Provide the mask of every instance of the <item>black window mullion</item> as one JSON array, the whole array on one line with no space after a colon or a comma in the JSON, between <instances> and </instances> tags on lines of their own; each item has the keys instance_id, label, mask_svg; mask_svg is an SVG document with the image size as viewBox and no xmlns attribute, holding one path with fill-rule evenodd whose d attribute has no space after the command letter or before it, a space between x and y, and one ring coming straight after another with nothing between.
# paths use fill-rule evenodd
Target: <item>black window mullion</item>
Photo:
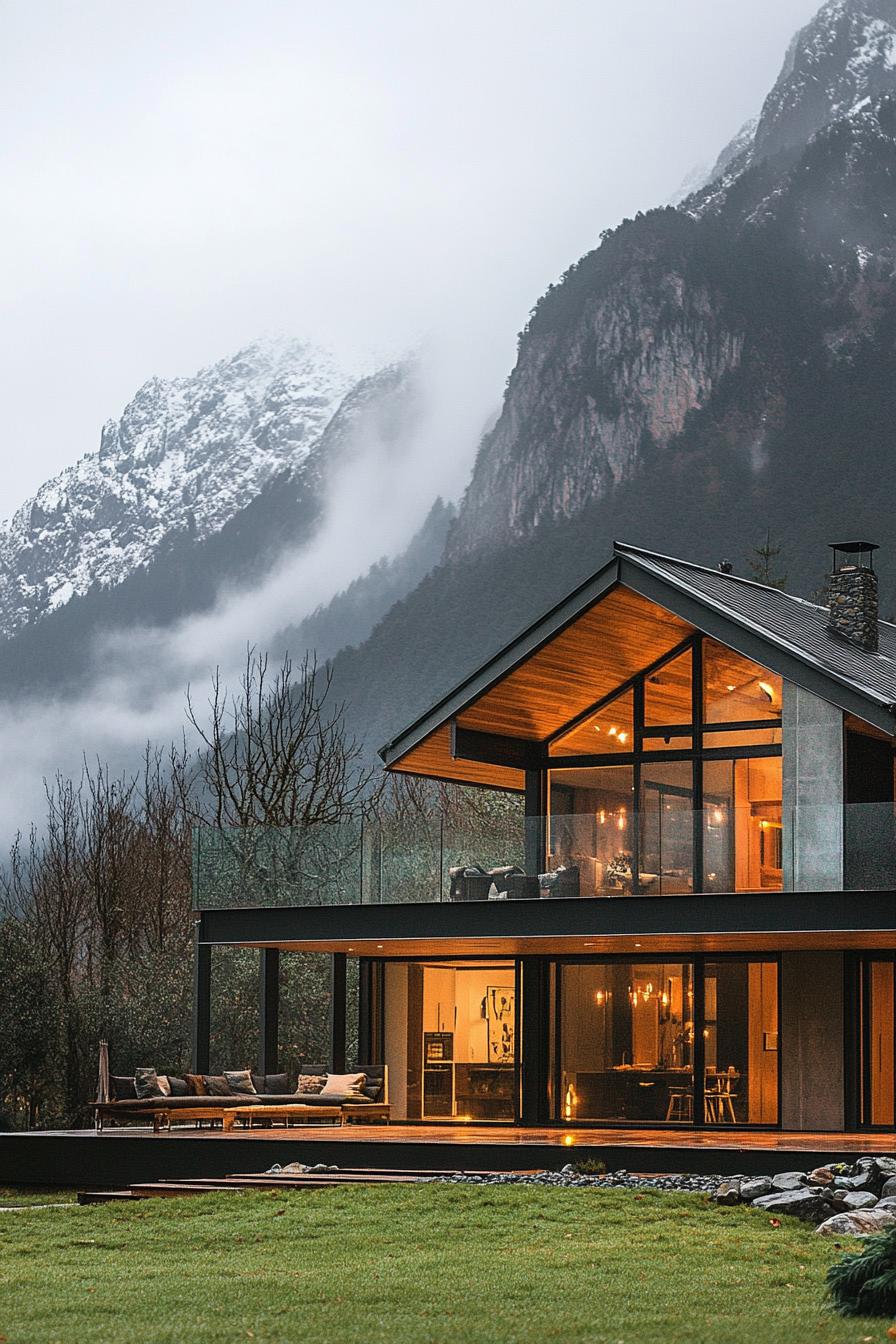
<instances>
[{"instance_id":1,"label":"black window mullion","mask_svg":"<svg viewBox=\"0 0 896 1344\"><path fill-rule=\"evenodd\" d=\"M633 764L633 793L631 846L632 854L632 894L640 894L640 850L641 798L641 759L637 754ZM644 705L645 701L644 680L643 676L636 681L634 688L634 726L636 743L640 746L644 722Z\"/></svg>"},{"instance_id":2,"label":"black window mullion","mask_svg":"<svg viewBox=\"0 0 896 1344\"><path fill-rule=\"evenodd\" d=\"M693 962L693 1028L694 1036L693 1065L694 1069L693 1088L694 1099L693 1108L693 1123L695 1127L704 1127L706 1122L705 1117L705 1039L704 1035L705 1023L705 956L697 955Z\"/></svg>"}]
</instances>

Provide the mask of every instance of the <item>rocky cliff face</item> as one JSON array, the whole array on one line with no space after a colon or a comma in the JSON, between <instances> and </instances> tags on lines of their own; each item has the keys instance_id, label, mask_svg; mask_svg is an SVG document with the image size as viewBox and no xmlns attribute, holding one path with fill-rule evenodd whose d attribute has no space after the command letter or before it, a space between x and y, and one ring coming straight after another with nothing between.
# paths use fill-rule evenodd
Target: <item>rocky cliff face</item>
<instances>
[{"instance_id":1,"label":"rocky cliff face","mask_svg":"<svg viewBox=\"0 0 896 1344\"><path fill-rule=\"evenodd\" d=\"M801 405L801 370L857 357L861 342L884 339L894 296L893 245L896 208L894 100L881 90L896 89L896 0L831 0L793 42L781 77L758 118L720 158L720 176L676 210L665 209L628 221L573 267L539 302L523 335L499 422L483 442L449 547L449 559L523 538L541 523L571 518L634 482L649 481L714 441L756 474L785 462L784 428Z\"/></svg>"}]
</instances>

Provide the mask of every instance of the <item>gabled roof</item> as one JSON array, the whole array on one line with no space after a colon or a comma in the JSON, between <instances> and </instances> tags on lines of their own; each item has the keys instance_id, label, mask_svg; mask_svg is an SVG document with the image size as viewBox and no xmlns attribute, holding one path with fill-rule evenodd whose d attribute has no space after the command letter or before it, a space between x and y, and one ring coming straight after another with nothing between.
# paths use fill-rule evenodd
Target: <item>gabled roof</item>
<instances>
[{"instance_id":1,"label":"gabled roof","mask_svg":"<svg viewBox=\"0 0 896 1344\"><path fill-rule=\"evenodd\" d=\"M576 647L607 658L616 646L609 640L602 650L594 644L604 616L611 620L613 606L628 602L631 620L645 622L655 649L672 648L688 633L699 630L890 735L896 734L896 626L881 622L879 654L868 653L827 629L827 609L751 580L616 542L612 561L502 650L380 751L386 767L414 769L404 758L417 747L431 754L436 738L425 748L421 746L439 729L442 742L452 721L475 729L536 740L546 737L544 716L527 718L519 712L519 688L527 677L531 684L554 687L550 677L567 679L568 710L581 690L571 651L577 630L587 636ZM522 772L505 769L501 787L522 787ZM518 725L507 727L512 714L518 713ZM436 773L428 761L422 773Z\"/></svg>"}]
</instances>

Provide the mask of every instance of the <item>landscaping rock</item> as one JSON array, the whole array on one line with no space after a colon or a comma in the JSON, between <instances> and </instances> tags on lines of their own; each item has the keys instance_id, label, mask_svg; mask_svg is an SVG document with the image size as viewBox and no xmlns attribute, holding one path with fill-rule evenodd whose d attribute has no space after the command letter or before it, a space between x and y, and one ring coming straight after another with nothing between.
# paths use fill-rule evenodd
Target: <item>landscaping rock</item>
<instances>
[{"instance_id":1,"label":"landscaping rock","mask_svg":"<svg viewBox=\"0 0 896 1344\"><path fill-rule=\"evenodd\" d=\"M741 1184L736 1178L729 1181L723 1181L716 1191L713 1197L715 1203L724 1206L733 1206L741 1203Z\"/></svg>"},{"instance_id":2,"label":"landscaping rock","mask_svg":"<svg viewBox=\"0 0 896 1344\"><path fill-rule=\"evenodd\" d=\"M837 1192L837 1196L834 1201L835 1207L842 1211L848 1212L864 1210L874 1208L878 1202L875 1196L869 1192L863 1191L849 1191L847 1192Z\"/></svg>"},{"instance_id":3,"label":"landscaping rock","mask_svg":"<svg viewBox=\"0 0 896 1344\"><path fill-rule=\"evenodd\" d=\"M829 1213L829 1206L817 1190L810 1187L804 1187L800 1189L792 1189L764 1196L754 1201L753 1206L774 1214L785 1214L811 1222L822 1222Z\"/></svg>"},{"instance_id":4,"label":"landscaping rock","mask_svg":"<svg viewBox=\"0 0 896 1344\"><path fill-rule=\"evenodd\" d=\"M772 1192L772 1178L765 1176L745 1179L741 1184L740 1191L741 1199L745 1202L750 1202Z\"/></svg>"},{"instance_id":5,"label":"landscaping rock","mask_svg":"<svg viewBox=\"0 0 896 1344\"><path fill-rule=\"evenodd\" d=\"M815 1169L808 1174L808 1182L813 1185L820 1186L826 1186L831 1184L834 1179L834 1172L828 1167L821 1167Z\"/></svg>"},{"instance_id":6,"label":"landscaping rock","mask_svg":"<svg viewBox=\"0 0 896 1344\"><path fill-rule=\"evenodd\" d=\"M884 1180L896 1178L896 1158L887 1156L879 1156L874 1159L875 1169Z\"/></svg>"},{"instance_id":7,"label":"landscaping rock","mask_svg":"<svg viewBox=\"0 0 896 1344\"><path fill-rule=\"evenodd\" d=\"M865 1237L873 1235L896 1223L896 1211L877 1208L867 1210L839 1213L821 1223L817 1229L818 1234L826 1237L837 1238L843 1236Z\"/></svg>"},{"instance_id":8,"label":"landscaping rock","mask_svg":"<svg viewBox=\"0 0 896 1344\"><path fill-rule=\"evenodd\" d=\"M896 1196L896 1176L887 1177L882 1187L881 1192L881 1198Z\"/></svg>"},{"instance_id":9,"label":"landscaping rock","mask_svg":"<svg viewBox=\"0 0 896 1344\"><path fill-rule=\"evenodd\" d=\"M833 1183L835 1189L850 1191L869 1191L877 1196L882 1186L882 1179L873 1167L864 1167L854 1176L836 1176Z\"/></svg>"},{"instance_id":10,"label":"landscaping rock","mask_svg":"<svg viewBox=\"0 0 896 1344\"><path fill-rule=\"evenodd\" d=\"M771 1186L773 1192L787 1192L797 1190L805 1187L807 1179L805 1173L794 1171L776 1174L772 1179Z\"/></svg>"}]
</instances>

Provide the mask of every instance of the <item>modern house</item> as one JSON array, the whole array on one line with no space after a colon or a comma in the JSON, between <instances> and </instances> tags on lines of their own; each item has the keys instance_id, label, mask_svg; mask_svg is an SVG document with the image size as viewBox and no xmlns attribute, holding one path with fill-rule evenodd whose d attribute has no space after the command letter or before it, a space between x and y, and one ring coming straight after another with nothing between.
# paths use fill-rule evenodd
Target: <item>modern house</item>
<instances>
[{"instance_id":1,"label":"modern house","mask_svg":"<svg viewBox=\"0 0 896 1344\"><path fill-rule=\"evenodd\" d=\"M813 604L743 578L619 544L602 570L383 748L388 770L507 793L469 820L341 828L338 866L309 856L306 839L291 872L254 850L255 881L239 863L224 882L220 837L197 838L196 1069L208 1068L211 949L224 943L261 948L261 1059L266 1072L276 1065L279 952L308 949L333 956L333 1062L345 1065L347 966L358 959L360 1059L388 1065L393 1121L485 1125L837 1132L894 1128L896 961L896 627L880 620L872 545L856 541L835 546L827 605Z\"/></svg>"}]
</instances>

